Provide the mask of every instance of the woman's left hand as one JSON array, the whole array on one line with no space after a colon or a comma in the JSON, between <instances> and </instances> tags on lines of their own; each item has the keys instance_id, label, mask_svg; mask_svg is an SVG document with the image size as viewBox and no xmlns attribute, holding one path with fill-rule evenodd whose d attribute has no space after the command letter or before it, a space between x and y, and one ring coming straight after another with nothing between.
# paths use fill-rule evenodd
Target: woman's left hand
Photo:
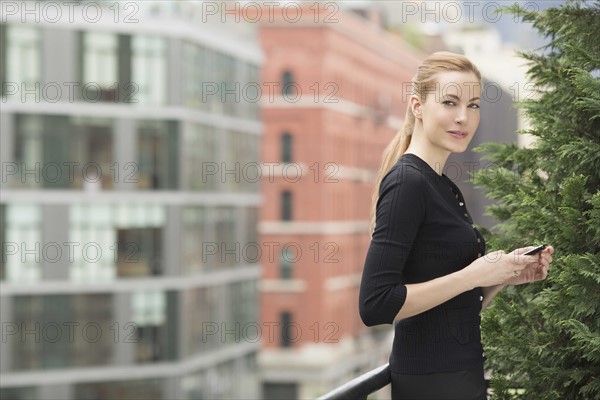
<instances>
[{"instance_id":1,"label":"woman's left hand","mask_svg":"<svg viewBox=\"0 0 600 400\"><path fill-rule=\"evenodd\" d=\"M508 285L519 285L539 281L546 279L548 273L549 265L552 261L552 255L555 249L551 246L549 246L539 253L539 260L536 262L530 263L521 271L517 273L512 277L505 281L504 283ZM523 248L522 252L526 252L534 248L534 247Z\"/></svg>"}]
</instances>

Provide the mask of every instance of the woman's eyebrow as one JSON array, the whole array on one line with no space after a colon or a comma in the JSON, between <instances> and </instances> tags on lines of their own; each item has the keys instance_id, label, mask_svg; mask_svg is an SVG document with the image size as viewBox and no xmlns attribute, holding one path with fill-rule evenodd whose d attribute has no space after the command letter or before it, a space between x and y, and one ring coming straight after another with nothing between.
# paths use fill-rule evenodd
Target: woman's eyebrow
<instances>
[{"instance_id":1,"label":"woman's eyebrow","mask_svg":"<svg viewBox=\"0 0 600 400\"><path fill-rule=\"evenodd\" d=\"M458 96L451 94L446 94L446 96L453 98L457 100L461 100L460 99ZM480 97L473 97L475 98L472 98L468 101L480 100Z\"/></svg>"}]
</instances>

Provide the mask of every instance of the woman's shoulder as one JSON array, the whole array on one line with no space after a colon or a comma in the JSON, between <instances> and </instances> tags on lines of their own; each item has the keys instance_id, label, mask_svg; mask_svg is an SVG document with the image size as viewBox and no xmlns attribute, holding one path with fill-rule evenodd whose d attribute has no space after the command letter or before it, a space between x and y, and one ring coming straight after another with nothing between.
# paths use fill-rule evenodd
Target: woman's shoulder
<instances>
[{"instance_id":1,"label":"woman's shoulder","mask_svg":"<svg viewBox=\"0 0 600 400\"><path fill-rule=\"evenodd\" d=\"M424 213L430 197L430 192L428 180L420 165L409 158L404 156L398 160L384 177L379 188L379 197L377 207L386 204L390 207L408 210L416 217Z\"/></svg>"},{"instance_id":2,"label":"woman's shoulder","mask_svg":"<svg viewBox=\"0 0 600 400\"><path fill-rule=\"evenodd\" d=\"M406 154L401 156L384 177L382 181L382 186L384 183L391 184L405 183L411 185L424 185L426 179L424 170L418 161L410 154Z\"/></svg>"}]
</instances>

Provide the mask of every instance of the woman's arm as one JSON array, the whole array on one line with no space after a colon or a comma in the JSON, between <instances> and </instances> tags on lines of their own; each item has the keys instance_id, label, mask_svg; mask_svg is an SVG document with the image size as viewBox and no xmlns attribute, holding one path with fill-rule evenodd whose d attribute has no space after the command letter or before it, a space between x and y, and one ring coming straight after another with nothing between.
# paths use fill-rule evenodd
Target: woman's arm
<instances>
[{"instance_id":1,"label":"woman's arm","mask_svg":"<svg viewBox=\"0 0 600 400\"><path fill-rule=\"evenodd\" d=\"M463 270L425 282L414 284L406 284L406 299L396 318L397 319L404 319L419 314L447 301L454 297L475 287L474 283L470 282L463 269Z\"/></svg>"},{"instance_id":2,"label":"woman's arm","mask_svg":"<svg viewBox=\"0 0 600 400\"><path fill-rule=\"evenodd\" d=\"M494 297L506 286L508 285L505 284L498 284L500 285L496 285L488 287L484 287L482 288L483 292L483 295L484 299L482 303L482 310L486 309L491 303Z\"/></svg>"},{"instance_id":3,"label":"woman's arm","mask_svg":"<svg viewBox=\"0 0 600 400\"><path fill-rule=\"evenodd\" d=\"M524 256L525 249L521 248L507 254L501 251L492 253L477 259L461 270L451 274L422 283L405 285L406 289L406 297L404 303L398 313L396 319L404 319L424 312L462 293L481 286L484 291L484 303L481 307L488 305L495 294L499 292L517 271L519 274L535 261L537 264L537 256Z\"/></svg>"}]
</instances>

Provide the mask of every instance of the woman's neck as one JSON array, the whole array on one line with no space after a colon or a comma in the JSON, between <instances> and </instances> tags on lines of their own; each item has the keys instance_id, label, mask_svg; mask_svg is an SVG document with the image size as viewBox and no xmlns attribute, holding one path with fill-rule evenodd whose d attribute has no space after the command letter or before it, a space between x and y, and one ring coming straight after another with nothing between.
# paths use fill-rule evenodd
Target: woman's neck
<instances>
[{"instance_id":1,"label":"woman's neck","mask_svg":"<svg viewBox=\"0 0 600 400\"><path fill-rule=\"evenodd\" d=\"M417 156L427 163L438 175L442 174L445 164L450 154L448 151L440 149L433 149L429 146L424 146L418 143L411 141L411 142L405 153L406 154L413 154Z\"/></svg>"}]
</instances>

